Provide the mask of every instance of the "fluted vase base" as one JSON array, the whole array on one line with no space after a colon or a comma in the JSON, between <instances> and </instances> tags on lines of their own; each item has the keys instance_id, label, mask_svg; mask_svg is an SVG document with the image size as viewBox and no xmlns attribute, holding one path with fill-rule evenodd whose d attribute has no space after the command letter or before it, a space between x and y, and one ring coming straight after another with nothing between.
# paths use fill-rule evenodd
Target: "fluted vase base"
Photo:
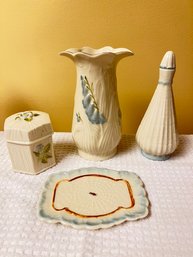
<instances>
[{"instance_id":1,"label":"fluted vase base","mask_svg":"<svg viewBox=\"0 0 193 257\"><path fill-rule=\"evenodd\" d=\"M169 159L170 157L170 155L157 156L153 155L147 153L142 150L141 151L142 155L148 159L155 161L164 161Z\"/></svg>"},{"instance_id":2,"label":"fluted vase base","mask_svg":"<svg viewBox=\"0 0 193 257\"><path fill-rule=\"evenodd\" d=\"M117 151L117 146L114 150L104 155L94 155L83 151L78 149L78 152L81 157L87 160L94 161L101 161L106 160L111 158L115 155Z\"/></svg>"}]
</instances>

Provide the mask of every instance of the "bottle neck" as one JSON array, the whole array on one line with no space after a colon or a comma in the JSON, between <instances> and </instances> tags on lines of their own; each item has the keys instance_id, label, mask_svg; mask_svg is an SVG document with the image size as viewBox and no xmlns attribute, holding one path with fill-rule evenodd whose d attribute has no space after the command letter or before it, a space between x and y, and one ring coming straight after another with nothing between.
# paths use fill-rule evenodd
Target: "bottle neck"
<instances>
[{"instance_id":1,"label":"bottle neck","mask_svg":"<svg viewBox=\"0 0 193 257\"><path fill-rule=\"evenodd\" d=\"M159 79L158 84L160 84L168 86L172 84L174 75L175 73L175 67L174 69L170 68L172 69L164 68L160 68L159 71Z\"/></svg>"}]
</instances>

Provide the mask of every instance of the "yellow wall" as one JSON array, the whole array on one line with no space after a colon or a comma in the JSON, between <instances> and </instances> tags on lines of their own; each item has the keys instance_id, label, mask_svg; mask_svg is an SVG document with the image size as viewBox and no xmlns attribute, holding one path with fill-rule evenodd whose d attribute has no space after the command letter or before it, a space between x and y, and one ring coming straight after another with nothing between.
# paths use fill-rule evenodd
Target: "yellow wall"
<instances>
[{"instance_id":1,"label":"yellow wall","mask_svg":"<svg viewBox=\"0 0 193 257\"><path fill-rule=\"evenodd\" d=\"M119 63L117 71L119 99L123 115L123 133L135 133L137 128L155 89L158 77L158 68L163 55L168 50L172 50L176 53L177 69L173 85L179 129L180 133L193 133L193 0L182 0L164 1L156 0L0 0L0 129L2 129L5 117L17 112L32 109L45 111L50 114L55 131L70 131L73 107L73 100L75 88L75 67L72 61L57 54L61 51L71 47L89 46L97 48L107 45L115 47L127 47L135 53L133 57L126 58Z\"/></svg>"}]
</instances>

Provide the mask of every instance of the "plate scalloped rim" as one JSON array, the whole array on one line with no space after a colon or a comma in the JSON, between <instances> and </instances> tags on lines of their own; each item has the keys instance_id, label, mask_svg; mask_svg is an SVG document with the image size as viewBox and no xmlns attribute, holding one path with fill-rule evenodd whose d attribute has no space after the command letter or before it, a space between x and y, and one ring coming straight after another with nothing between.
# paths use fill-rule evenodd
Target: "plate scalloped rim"
<instances>
[{"instance_id":1,"label":"plate scalloped rim","mask_svg":"<svg viewBox=\"0 0 193 257\"><path fill-rule=\"evenodd\" d=\"M118 171L110 169L102 168L89 167L87 168L82 168L69 171L64 171L57 173L51 174L48 178L44 185L42 193L39 200L38 211L38 216L40 219L49 223L60 223L64 225L70 226L77 229L86 229L90 230L104 228L108 228L122 223L126 221L131 221L140 219L145 218L148 214L149 210L148 209L149 203L145 189L142 181L137 174L132 172L126 171ZM93 218L86 218L82 219L75 216L68 218L66 218L64 214L60 214L55 211L51 215L46 207L46 203L49 203L51 196L52 198L54 185L63 178L71 179L78 176L84 175L88 174L98 174L107 176L111 177L115 179L123 179L129 181L132 189L135 202L134 207L128 210L127 209L123 209L120 211L115 212L115 214L111 215L113 217ZM121 215L117 215L117 213L122 213Z\"/></svg>"}]
</instances>

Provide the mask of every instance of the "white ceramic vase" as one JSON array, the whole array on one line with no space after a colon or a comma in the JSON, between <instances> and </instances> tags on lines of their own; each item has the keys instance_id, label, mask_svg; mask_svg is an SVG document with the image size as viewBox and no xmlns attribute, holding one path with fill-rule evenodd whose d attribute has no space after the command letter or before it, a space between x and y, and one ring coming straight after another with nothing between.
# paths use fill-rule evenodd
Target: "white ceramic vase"
<instances>
[{"instance_id":1,"label":"white ceramic vase","mask_svg":"<svg viewBox=\"0 0 193 257\"><path fill-rule=\"evenodd\" d=\"M176 65L175 62L175 56L172 51L168 51L164 56L161 62L160 66L160 70L159 79L157 87L146 112L137 131L136 136L137 142L141 149L144 156L152 160L164 160L168 159L175 150L178 144L178 135L176 127L176 119L174 101L172 87L172 83Z\"/></svg>"},{"instance_id":2,"label":"white ceramic vase","mask_svg":"<svg viewBox=\"0 0 193 257\"><path fill-rule=\"evenodd\" d=\"M117 92L116 67L119 60L127 56L132 55L131 51L125 48L119 48L115 49L111 47L105 47L98 49L93 49L88 47L84 47L80 49L72 48L62 52L60 54L68 57L73 60L76 66L77 74L77 81L74 105L74 111L72 129L73 138L78 148L79 155L86 159L98 161L111 158L117 152L117 146L121 137L121 115Z\"/></svg>"}]
</instances>

